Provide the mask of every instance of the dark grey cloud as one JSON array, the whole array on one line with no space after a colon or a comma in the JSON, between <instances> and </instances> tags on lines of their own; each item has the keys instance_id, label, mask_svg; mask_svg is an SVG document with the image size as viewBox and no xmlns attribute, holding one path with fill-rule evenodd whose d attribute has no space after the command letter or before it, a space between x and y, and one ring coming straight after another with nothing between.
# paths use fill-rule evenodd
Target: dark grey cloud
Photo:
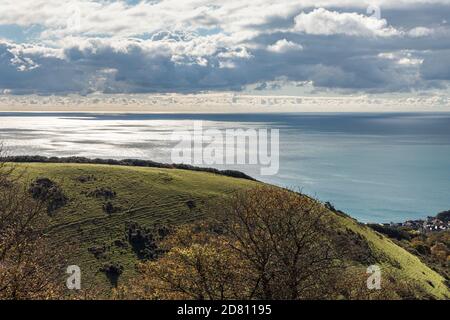
<instances>
[{"instance_id":1,"label":"dark grey cloud","mask_svg":"<svg viewBox=\"0 0 450 320\"><path fill-rule=\"evenodd\" d=\"M440 51L428 53L425 58L424 62L421 66L421 74L423 79L430 80L450 80L450 50L440 50Z\"/></svg>"},{"instance_id":2,"label":"dark grey cloud","mask_svg":"<svg viewBox=\"0 0 450 320\"><path fill-rule=\"evenodd\" d=\"M77 92L82 92L85 88L86 80L88 76L86 72L74 65L69 64L64 60L57 57L47 56L44 52L40 51L31 53L25 53L20 50L24 47L5 43L0 43L0 88L9 90L13 93L20 94L39 93L43 94Z\"/></svg>"},{"instance_id":3,"label":"dark grey cloud","mask_svg":"<svg viewBox=\"0 0 450 320\"><path fill-rule=\"evenodd\" d=\"M0 40L0 90L15 93L31 93L48 94L79 93L84 94L96 91L108 93L181 92L241 90L248 85L255 85L257 90L276 89L281 83L269 83L275 80L290 82L312 82L315 87L336 90L372 92L402 92L414 90L447 89L450 79L450 25L445 20L450 14L450 6L441 2L436 4L393 7L382 8L381 18L387 20L376 20L367 16L363 7L349 7L329 6L325 9L317 9L310 6L273 15L264 20L257 19L241 24L232 31L228 25L221 27L221 22L213 12L218 8L207 8L192 15L192 22L211 31L160 31L146 35L145 39L137 37L95 37L61 38L49 44L19 44Z\"/></svg>"}]
</instances>

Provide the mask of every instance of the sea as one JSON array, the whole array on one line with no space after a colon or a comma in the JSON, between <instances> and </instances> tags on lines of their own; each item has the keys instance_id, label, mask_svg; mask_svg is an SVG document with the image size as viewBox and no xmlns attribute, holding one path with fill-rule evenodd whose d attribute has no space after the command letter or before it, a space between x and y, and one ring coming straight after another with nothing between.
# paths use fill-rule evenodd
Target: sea
<instances>
[{"instance_id":1,"label":"sea","mask_svg":"<svg viewBox=\"0 0 450 320\"><path fill-rule=\"evenodd\" d=\"M248 174L259 180L303 192L324 202L330 202L338 209L363 222L399 222L412 219L419 219L450 209L450 113L269 113L247 114L137 114L49 113L41 112L17 113L0 113L0 141L9 155L76 156L117 159L133 158L169 163L173 162L173 153L180 143L173 137L190 135L196 126L202 128L207 136L209 132L224 133L228 130L252 130L259 134L264 131L272 134L278 129L278 152L270 155L278 160L278 170L272 175L261 175L261 164L235 163L209 163L202 166L239 170Z\"/></svg>"}]
</instances>

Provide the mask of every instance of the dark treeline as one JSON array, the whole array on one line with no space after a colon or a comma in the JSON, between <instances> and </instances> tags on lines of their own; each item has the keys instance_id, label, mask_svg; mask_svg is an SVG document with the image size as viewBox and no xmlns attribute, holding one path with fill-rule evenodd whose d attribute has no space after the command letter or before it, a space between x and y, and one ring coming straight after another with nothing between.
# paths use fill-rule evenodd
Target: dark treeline
<instances>
[{"instance_id":1,"label":"dark treeline","mask_svg":"<svg viewBox=\"0 0 450 320\"><path fill-rule=\"evenodd\" d=\"M10 156L4 157L0 160L5 162L26 163L75 163L94 164L115 165L130 166L147 167L173 169L180 169L196 171L207 172L225 176L250 180L256 180L243 172L233 170L221 170L213 168L198 167L186 164L169 164L161 163L149 160L131 159L116 160L112 159L102 159L98 158L92 159L84 157L49 157L34 155L24 155L22 156Z\"/></svg>"}]
</instances>

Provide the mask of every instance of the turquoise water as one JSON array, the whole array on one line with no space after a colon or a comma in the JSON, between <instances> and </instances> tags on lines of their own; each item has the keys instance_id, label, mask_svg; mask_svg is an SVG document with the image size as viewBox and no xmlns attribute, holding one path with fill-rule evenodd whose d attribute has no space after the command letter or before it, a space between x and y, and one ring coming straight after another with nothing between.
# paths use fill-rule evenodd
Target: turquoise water
<instances>
[{"instance_id":1,"label":"turquoise water","mask_svg":"<svg viewBox=\"0 0 450 320\"><path fill-rule=\"evenodd\" d=\"M205 129L214 128L275 128L280 130L280 168L278 174L273 176L259 176L259 167L246 165L216 166L220 168L238 169L267 182L301 190L322 200L332 202L336 207L365 222L379 222L400 221L433 215L440 211L450 209L450 114L243 114L194 115L178 114L141 115L135 114L125 115L34 113L0 113L0 138L12 154L36 154L50 156L78 156L112 158L139 158L171 163L170 155L175 142L169 141L173 130L191 130L194 121L201 120Z\"/></svg>"}]
</instances>

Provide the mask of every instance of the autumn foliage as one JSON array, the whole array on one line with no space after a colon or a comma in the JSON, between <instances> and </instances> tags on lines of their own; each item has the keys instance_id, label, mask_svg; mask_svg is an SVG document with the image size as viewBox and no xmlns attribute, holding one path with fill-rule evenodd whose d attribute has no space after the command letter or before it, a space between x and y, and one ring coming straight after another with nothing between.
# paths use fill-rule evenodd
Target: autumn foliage
<instances>
[{"instance_id":1,"label":"autumn foliage","mask_svg":"<svg viewBox=\"0 0 450 320\"><path fill-rule=\"evenodd\" d=\"M0 168L0 299L54 299L62 297L62 274L64 262L62 252L50 244L44 231L47 217L47 204L43 201L33 199L24 185L18 182L18 174L14 167L1 163Z\"/></svg>"},{"instance_id":2,"label":"autumn foliage","mask_svg":"<svg viewBox=\"0 0 450 320\"><path fill-rule=\"evenodd\" d=\"M115 292L116 298L149 299L307 299L366 298L370 296L367 292L365 270L360 268L347 269L345 259L351 253L343 248L331 214L323 205L312 199L293 192L273 187L259 187L255 189L236 193L223 202L216 204L211 210L213 217L204 223L181 226L160 244L167 252L161 259L140 264L139 268L140 274L130 283L122 286Z\"/></svg>"}]
</instances>

